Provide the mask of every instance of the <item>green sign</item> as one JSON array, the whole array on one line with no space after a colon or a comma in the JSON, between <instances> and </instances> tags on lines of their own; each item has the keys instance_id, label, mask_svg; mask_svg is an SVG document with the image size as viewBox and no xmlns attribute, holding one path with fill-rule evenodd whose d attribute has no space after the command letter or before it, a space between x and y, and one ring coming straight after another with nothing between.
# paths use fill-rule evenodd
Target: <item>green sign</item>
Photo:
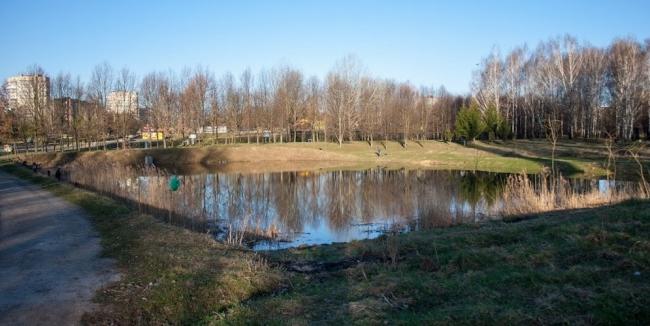
<instances>
[{"instance_id":1,"label":"green sign","mask_svg":"<svg viewBox=\"0 0 650 326\"><path fill-rule=\"evenodd\" d=\"M171 177L168 184L171 191L177 191L179 188L181 184L181 183L177 176L176 177L175 175Z\"/></svg>"}]
</instances>

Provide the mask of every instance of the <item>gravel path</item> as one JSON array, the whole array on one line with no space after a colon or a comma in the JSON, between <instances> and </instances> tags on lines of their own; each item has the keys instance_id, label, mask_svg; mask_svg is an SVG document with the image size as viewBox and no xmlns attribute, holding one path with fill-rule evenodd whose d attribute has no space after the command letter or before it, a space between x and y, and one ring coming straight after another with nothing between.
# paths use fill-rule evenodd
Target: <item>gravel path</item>
<instances>
[{"instance_id":1,"label":"gravel path","mask_svg":"<svg viewBox=\"0 0 650 326\"><path fill-rule=\"evenodd\" d=\"M112 260L100 257L101 250L100 239L82 210L42 189L8 174L0 172L0 325L74 325L79 323L83 313L98 308L92 301L96 291L107 284L119 280L119 275Z\"/></svg>"}]
</instances>

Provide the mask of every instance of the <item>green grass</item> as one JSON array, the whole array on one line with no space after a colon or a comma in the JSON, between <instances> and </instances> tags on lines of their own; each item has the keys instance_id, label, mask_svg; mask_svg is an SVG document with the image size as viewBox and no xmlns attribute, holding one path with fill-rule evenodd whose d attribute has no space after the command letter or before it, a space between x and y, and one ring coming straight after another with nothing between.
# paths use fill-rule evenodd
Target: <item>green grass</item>
<instances>
[{"instance_id":1,"label":"green grass","mask_svg":"<svg viewBox=\"0 0 650 326\"><path fill-rule=\"evenodd\" d=\"M290 250L270 254L272 260L309 264L321 262L352 261L353 265L311 273L289 272L291 288L281 295L259 297L231 309L225 314L214 316L213 323L243 323L253 320L262 320L271 324L310 324L314 323L343 324L353 323L370 324L543 324L649 324L650 318L650 202L628 202L613 207L553 213L518 222L494 222L476 226L463 226L395 236L385 236L376 240ZM398 252L395 263L391 258L394 251Z\"/></svg>"},{"instance_id":2,"label":"green grass","mask_svg":"<svg viewBox=\"0 0 650 326\"><path fill-rule=\"evenodd\" d=\"M88 212L101 235L106 255L116 258L125 275L122 281L100 292L97 298L109 308L85 317L87 323L157 324L453 324L650 324L650 201L632 201L609 207L548 213L508 222L492 222L386 236L377 239L256 254L216 243L210 237L161 223L149 216L141 215L115 201L40 177L13 165L4 165L3 169L27 179L80 206ZM311 272L299 272L297 267L312 267Z\"/></svg>"}]
</instances>

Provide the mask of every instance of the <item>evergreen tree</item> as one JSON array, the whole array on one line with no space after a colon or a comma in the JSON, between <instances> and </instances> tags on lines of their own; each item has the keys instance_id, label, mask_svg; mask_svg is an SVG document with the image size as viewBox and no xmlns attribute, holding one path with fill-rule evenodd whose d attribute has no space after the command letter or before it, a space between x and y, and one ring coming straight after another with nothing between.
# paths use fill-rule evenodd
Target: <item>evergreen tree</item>
<instances>
[{"instance_id":1,"label":"evergreen tree","mask_svg":"<svg viewBox=\"0 0 650 326\"><path fill-rule=\"evenodd\" d=\"M456 125L456 132L459 136L464 137L468 140L472 141L482 134L485 129L485 124L482 118L477 106L474 104L469 107L463 107L460 111L457 116Z\"/></svg>"}]
</instances>

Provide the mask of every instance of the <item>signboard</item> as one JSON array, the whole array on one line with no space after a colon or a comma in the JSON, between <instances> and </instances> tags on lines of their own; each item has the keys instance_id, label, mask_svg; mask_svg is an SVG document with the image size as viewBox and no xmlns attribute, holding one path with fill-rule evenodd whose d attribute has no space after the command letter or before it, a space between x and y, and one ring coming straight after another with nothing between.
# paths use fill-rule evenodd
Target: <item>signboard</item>
<instances>
[{"instance_id":1,"label":"signboard","mask_svg":"<svg viewBox=\"0 0 650 326\"><path fill-rule=\"evenodd\" d=\"M161 132L143 132L142 135L142 139L145 140L163 140L163 133Z\"/></svg>"}]
</instances>

